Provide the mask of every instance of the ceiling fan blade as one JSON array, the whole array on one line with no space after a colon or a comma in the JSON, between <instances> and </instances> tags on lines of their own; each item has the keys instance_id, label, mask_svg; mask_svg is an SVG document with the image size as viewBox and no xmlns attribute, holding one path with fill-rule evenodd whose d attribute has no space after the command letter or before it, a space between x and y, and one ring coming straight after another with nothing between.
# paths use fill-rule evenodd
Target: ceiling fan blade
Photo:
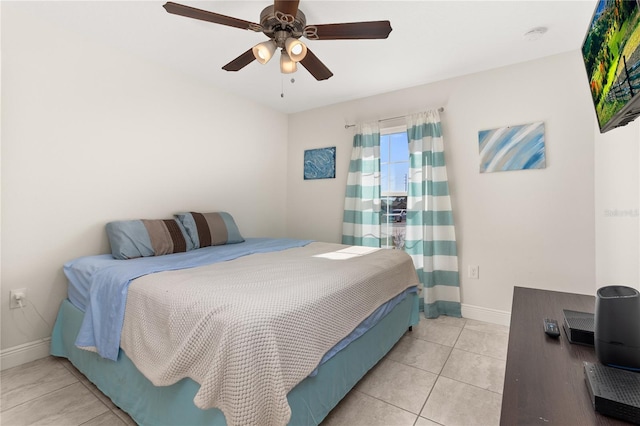
<instances>
[{"instance_id":1,"label":"ceiling fan blade","mask_svg":"<svg viewBox=\"0 0 640 426\"><path fill-rule=\"evenodd\" d=\"M233 27L248 30L261 31L261 25L247 21L223 15L183 5L171 2L168 2L163 6L168 13L182 16L214 23Z\"/></svg>"},{"instance_id":2,"label":"ceiling fan blade","mask_svg":"<svg viewBox=\"0 0 640 426\"><path fill-rule=\"evenodd\" d=\"M285 15L289 15L295 19L298 10L299 0L274 0L274 12L279 12Z\"/></svg>"},{"instance_id":3,"label":"ceiling fan blade","mask_svg":"<svg viewBox=\"0 0 640 426\"><path fill-rule=\"evenodd\" d=\"M325 80L333 76L333 73L318 59L316 55L311 52L311 50L307 49L307 52L304 58L300 62L318 81Z\"/></svg>"},{"instance_id":4,"label":"ceiling fan blade","mask_svg":"<svg viewBox=\"0 0 640 426\"><path fill-rule=\"evenodd\" d=\"M245 52L221 68L227 71L238 71L246 66L256 59L253 53L252 48L251 48Z\"/></svg>"},{"instance_id":5,"label":"ceiling fan blade","mask_svg":"<svg viewBox=\"0 0 640 426\"><path fill-rule=\"evenodd\" d=\"M388 37L392 29L389 21L376 21L333 24L309 25L304 28L304 36L309 39L316 40L362 39L384 39Z\"/></svg>"}]
</instances>

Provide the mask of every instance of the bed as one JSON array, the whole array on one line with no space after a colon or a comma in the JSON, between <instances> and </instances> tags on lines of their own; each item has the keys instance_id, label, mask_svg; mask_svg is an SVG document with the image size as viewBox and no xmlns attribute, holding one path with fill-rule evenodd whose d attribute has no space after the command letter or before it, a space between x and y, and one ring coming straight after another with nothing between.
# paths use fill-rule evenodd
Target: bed
<instances>
[{"instance_id":1,"label":"bed","mask_svg":"<svg viewBox=\"0 0 640 426\"><path fill-rule=\"evenodd\" d=\"M319 424L359 380L374 366L418 319L417 277L409 256L402 252L299 240L255 238L233 243L200 247L191 240L191 247L180 252L122 260L109 255L87 256L67 263L64 269L69 281L68 298L62 302L52 334L51 354L68 360L140 425Z\"/></svg>"}]
</instances>

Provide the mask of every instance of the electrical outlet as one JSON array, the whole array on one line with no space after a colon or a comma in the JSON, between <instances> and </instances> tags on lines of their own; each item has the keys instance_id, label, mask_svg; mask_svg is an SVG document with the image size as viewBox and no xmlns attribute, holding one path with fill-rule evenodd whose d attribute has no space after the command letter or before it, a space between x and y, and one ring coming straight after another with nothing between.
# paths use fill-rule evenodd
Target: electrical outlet
<instances>
[{"instance_id":1,"label":"electrical outlet","mask_svg":"<svg viewBox=\"0 0 640 426\"><path fill-rule=\"evenodd\" d=\"M27 290L25 287L20 289L15 289L10 291L10 309L21 308L19 300L20 302L21 300L22 306L26 306L26 302Z\"/></svg>"},{"instance_id":2,"label":"electrical outlet","mask_svg":"<svg viewBox=\"0 0 640 426\"><path fill-rule=\"evenodd\" d=\"M477 265L469 265L468 268L468 277L471 279L479 279L479 266Z\"/></svg>"}]
</instances>

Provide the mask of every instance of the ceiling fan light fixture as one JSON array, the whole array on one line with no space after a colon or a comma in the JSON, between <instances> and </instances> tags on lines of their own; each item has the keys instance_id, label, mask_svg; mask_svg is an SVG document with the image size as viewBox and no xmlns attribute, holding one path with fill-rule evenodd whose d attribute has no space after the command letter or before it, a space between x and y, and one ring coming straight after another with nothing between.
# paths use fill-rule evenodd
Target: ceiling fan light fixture
<instances>
[{"instance_id":1,"label":"ceiling fan light fixture","mask_svg":"<svg viewBox=\"0 0 640 426\"><path fill-rule=\"evenodd\" d=\"M252 22L168 1L163 7L168 13L185 17L264 34L269 40L252 47L222 67L223 70L233 72L241 70L255 60L264 65L271 59L276 49L282 49L281 64L281 72L286 73L295 73L298 61L318 81L326 80L334 75L319 58L302 43L298 40L301 36L311 40L340 40L387 39L392 29L389 20L352 22L332 24L306 25L306 15L298 8L299 0L273 0L273 4L266 7L261 11L259 23Z\"/></svg>"},{"instance_id":2,"label":"ceiling fan light fixture","mask_svg":"<svg viewBox=\"0 0 640 426\"><path fill-rule=\"evenodd\" d=\"M280 65L280 69L282 74L288 74L293 73L297 71L297 63L290 58L288 54L283 48L281 52Z\"/></svg>"},{"instance_id":3,"label":"ceiling fan light fixture","mask_svg":"<svg viewBox=\"0 0 640 426\"><path fill-rule=\"evenodd\" d=\"M285 48L289 56L292 61L297 62L303 60L306 55L307 51L306 45L299 40L292 37L288 37L285 42Z\"/></svg>"},{"instance_id":4,"label":"ceiling fan light fixture","mask_svg":"<svg viewBox=\"0 0 640 426\"><path fill-rule=\"evenodd\" d=\"M276 49L276 43L272 40L268 40L270 41L263 42L256 45L252 48L253 54L255 58L258 62L262 64L266 64L272 57Z\"/></svg>"}]
</instances>

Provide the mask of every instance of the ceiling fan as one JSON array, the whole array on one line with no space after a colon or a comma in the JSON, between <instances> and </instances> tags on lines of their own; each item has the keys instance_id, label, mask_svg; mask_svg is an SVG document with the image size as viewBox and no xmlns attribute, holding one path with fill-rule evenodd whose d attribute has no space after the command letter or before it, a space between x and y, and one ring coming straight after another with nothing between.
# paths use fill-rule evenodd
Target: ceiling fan
<instances>
[{"instance_id":1,"label":"ceiling fan","mask_svg":"<svg viewBox=\"0 0 640 426\"><path fill-rule=\"evenodd\" d=\"M326 80L334 74L298 39L303 36L310 40L376 39L386 39L392 30L389 20L332 24L307 25L305 15L298 7L299 0L274 0L274 4L266 7L261 13L259 24L167 1L163 7L169 13L252 31L263 33L270 39L253 47L222 67L225 71L238 71L255 60L264 65L269 61L278 47L281 51L280 68L282 73L291 73L296 71L298 61L318 80Z\"/></svg>"}]
</instances>

